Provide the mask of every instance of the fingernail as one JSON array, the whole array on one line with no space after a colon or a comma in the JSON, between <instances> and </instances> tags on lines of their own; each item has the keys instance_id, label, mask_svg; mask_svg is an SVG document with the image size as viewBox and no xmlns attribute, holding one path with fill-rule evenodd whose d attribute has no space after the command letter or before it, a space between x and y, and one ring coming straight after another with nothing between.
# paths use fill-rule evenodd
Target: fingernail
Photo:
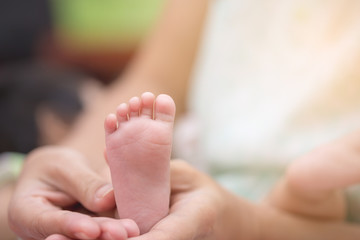
<instances>
[{"instance_id":1,"label":"fingernail","mask_svg":"<svg viewBox=\"0 0 360 240\"><path fill-rule=\"evenodd\" d=\"M85 240L89 240L92 239L92 238L88 236L84 233L80 232L74 234L76 238Z\"/></svg>"},{"instance_id":2,"label":"fingernail","mask_svg":"<svg viewBox=\"0 0 360 240\"><path fill-rule=\"evenodd\" d=\"M96 194L96 197L101 199L102 198L106 196L109 192L113 191L112 185L111 184L107 184L103 186L97 190L95 196Z\"/></svg>"},{"instance_id":3,"label":"fingernail","mask_svg":"<svg viewBox=\"0 0 360 240\"><path fill-rule=\"evenodd\" d=\"M107 240L114 240L114 239L111 235L110 233L103 233L103 238Z\"/></svg>"}]
</instances>

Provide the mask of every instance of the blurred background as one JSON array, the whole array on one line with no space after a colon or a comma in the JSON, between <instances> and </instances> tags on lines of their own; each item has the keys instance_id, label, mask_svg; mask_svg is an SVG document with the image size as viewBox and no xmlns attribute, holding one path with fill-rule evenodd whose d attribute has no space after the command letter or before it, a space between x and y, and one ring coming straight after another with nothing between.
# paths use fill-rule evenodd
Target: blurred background
<instances>
[{"instance_id":1,"label":"blurred background","mask_svg":"<svg viewBox=\"0 0 360 240\"><path fill-rule=\"evenodd\" d=\"M107 0L105 5L103 1L85 0L74 1L70 0L1 0L0 6L0 153L8 151L26 153L38 145L55 143L61 139L69 129L78 114L84 106L84 89L91 94L96 90L96 86L109 84L122 73L156 20L158 15L162 11L163 0L132 1L122 0Z\"/></svg>"}]
</instances>

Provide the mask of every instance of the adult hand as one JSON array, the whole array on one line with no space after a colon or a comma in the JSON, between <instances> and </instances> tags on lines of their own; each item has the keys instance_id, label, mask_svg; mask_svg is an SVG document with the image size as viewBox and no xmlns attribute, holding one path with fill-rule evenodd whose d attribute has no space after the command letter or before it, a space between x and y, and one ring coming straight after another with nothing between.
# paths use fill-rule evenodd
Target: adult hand
<instances>
[{"instance_id":1,"label":"adult hand","mask_svg":"<svg viewBox=\"0 0 360 240\"><path fill-rule=\"evenodd\" d=\"M135 223L129 220L118 220L94 217L101 213L110 217L114 216L115 203L113 191L109 176L95 172L88 165L85 158L77 152L66 148L58 147L43 147L32 152L27 158L9 207L9 223L14 232L24 240L43 239L51 235L50 239L110 239L108 235L125 237L138 235L138 229ZM78 208L80 204L86 208ZM104 169L106 165L104 160ZM81 211L85 209L89 211Z\"/></svg>"},{"instance_id":2,"label":"adult hand","mask_svg":"<svg viewBox=\"0 0 360 240\"><path fill-rule=\"evenodd\" d=\"M156 224L148 233L130 239L137 240L198 240L203 239L212 240L255 239L256 230L258 226L255 221L256 214L255 213L254 205L239 198L222 188L209 177L193 168L183 161L173 160L171 163L171 204L169 215Z\"/></svg>"}]
</instances>

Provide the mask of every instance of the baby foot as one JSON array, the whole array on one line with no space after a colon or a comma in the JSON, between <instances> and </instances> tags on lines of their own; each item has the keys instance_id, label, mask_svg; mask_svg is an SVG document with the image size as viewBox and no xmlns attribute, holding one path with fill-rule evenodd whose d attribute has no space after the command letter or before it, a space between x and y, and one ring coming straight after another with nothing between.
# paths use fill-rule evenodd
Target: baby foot
<instances>
[{"instance_id":1,"label":"baby foot","mask_svg":"<svg viewBox=\"0 0 360 240\"><path fill-rule=\"evenodd\" d=\"M146 92L142 95L140 99L136 97L130 99L128 104L120 104L117 109L116 115L110 114L105 121L106 143L106 154L111 173L117 207L120 218L129 218L134 220L139 226L141 234L149 231L154 224L168 214L169 208L170 186L170 176L169 163L171 154L172 142L172 133L175 114L175 104L171 97L167 95L160 95L155 99L154 94Z\"/></svg>"}]
</instances>

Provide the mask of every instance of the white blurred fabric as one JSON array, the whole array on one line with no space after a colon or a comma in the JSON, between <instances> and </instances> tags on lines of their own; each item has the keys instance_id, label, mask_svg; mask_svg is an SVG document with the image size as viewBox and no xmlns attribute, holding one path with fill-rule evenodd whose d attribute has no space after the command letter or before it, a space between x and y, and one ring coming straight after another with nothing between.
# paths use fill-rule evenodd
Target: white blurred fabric
<instances>
[{"instance_id":1,"label":"white blurred fabric","mask_svg":"<svg viewBox=\"0 0 360 240\"><path fill-rule=\"evenodd\" d=\"M188 153L185 157L195 162L202 160L211 165L224 166L267 166L282 167L295 158L322 144L360 127L360 1L347 0L215 0L210 11L202 46L193 79L189 103L190 120L182 120L189 126L196 124L196 131L183 137L184 127L179 126L175 139L175 152L182 158L182 152ZM187 137L192 144L185 144Z\"/></svg>"}]
</instances>

